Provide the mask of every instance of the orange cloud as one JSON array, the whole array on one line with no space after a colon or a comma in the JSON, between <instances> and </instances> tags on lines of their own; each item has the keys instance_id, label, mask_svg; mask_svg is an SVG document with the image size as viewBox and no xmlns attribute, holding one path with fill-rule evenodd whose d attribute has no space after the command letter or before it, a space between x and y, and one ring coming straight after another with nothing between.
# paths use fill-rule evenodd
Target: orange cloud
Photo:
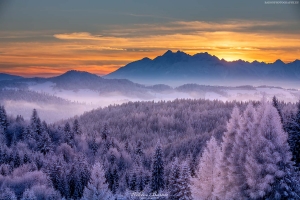
<instances>
[{"instance_id":1,"label":"orange cloud","mask_svg":"<svg viewBox=\"0 0 300 200\"><path fill-rule=\"evenodd\" d=\"M270 31L253 31L258 27L270 27L282 25L282 22L261 22L251 21L247 22L233 21L220 24L194 21L195 22L187 22L180 21L158 26L150 25L135 25L131 27L112 27L110 30L104 31L100 34L94 34L87 32L63 33L52 34L49 40L33 40L35 41L21 40L27 35L33 36L38 33L12 34L14 40L5 43L5 33L0 33L0 38L4 41L0 46L0 71L10 73L29 76L39 75L50 76L59 74L71 69L85 70L102 75L109 73L126 64L132 61L147 57L153 58L163 53L168 49L175 50L182 50L190 54L194 54L200 52L207 52L230 61L240 59L251 61L255 60L269 62L273 62L279 58L286 62L290 62L299 58L300 52L300 42L299 33L295 32L286 33ZM40 35L49 35L46 33L39 33Z\"/></svg>"}]
</instances>

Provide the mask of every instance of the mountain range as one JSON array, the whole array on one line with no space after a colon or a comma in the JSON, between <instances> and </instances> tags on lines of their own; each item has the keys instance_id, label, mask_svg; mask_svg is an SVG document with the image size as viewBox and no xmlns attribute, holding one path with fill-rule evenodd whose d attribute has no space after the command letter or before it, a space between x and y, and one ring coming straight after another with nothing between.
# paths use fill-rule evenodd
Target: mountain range
<instances>
[{"instance_id":1,"label":"mountain range","mask_svg":"<svg viewBox=\"0 0 300 200\"><path fill-rule=\"evenodd\" d=\"M0 81L7 80L12 80L21 79L24 77L13 75L12 75L4 73L0 73Z\"/></svg>"},{"instance_id":2,"label":"mountain range","mask_svg":"<svg viewBox=\"0 0 300 200\"><path fill-rule=\"evenodd\" d=\"M189 83L211 84L218 85L237 85L258 83L258 85L265 84L273 85L272 82L285 81L300 81L300 59L289 63L285 63L281 60L277 60L273 63L268 63L255 61L251 62L240 60L229 62L207 53L208 52L191 55L181 51L173 52L169 50L166 53L153 59L145 58L128 64L105 76L105 78L119 78L128 79L135 82L148 84L155 83L159 83L172 84L174 81L180 84Z\"/></svg>"},{"instance_id":3,"label":"mountain range","mask_svg":"<svg viewBox=\"0 0 300 200\"><path fill-rule=\"evenodd\" d=\"M82 90L86 89L96 91L100 93L104 93L117 91L119 92L121 91L125 93L130 93L130 91L137 91L141 88L144 88L145 86L137 84L125 79L106 79L99 76L98 75L83 71L70 70L63 74L55 77L45 78L36 77L34 78L16 78L12 75L10 81L8 78L4 79L5 77L9 77L11 75L5 74L0 74L0 89L3 88L29 89L37 85L46 85L50 86L53 90L70 90L75 91ZM2 75L4 78L2 81Z\"/></svg>"}]
</instances>

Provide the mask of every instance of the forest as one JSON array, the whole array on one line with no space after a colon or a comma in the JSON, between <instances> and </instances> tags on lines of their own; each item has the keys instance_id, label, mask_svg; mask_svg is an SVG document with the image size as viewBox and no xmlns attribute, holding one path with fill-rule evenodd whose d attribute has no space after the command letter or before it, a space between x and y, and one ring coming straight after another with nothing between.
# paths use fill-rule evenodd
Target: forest
<instances>
[{"instance_id":1,"label":"forest","mask_svg":"<svg viewBox=\"0 0 300 200\"><path fill-rule=\"evenodd\" d=\"M300 143L300 103L286 103L275 98L271 100L251 101L244 102L197 99L178 99L171 101L157 101L131 102L99 108L72 118L51 123L39 117L38 109L33 109L30 120L25 120L21 115L13 116L7 114L4 106L0 106L0 200L71 199L75 200L102 199L168 199L172 200L238 199L300 199L299 171L300 157L299 151Z\"/></svg>"}]
</instances>

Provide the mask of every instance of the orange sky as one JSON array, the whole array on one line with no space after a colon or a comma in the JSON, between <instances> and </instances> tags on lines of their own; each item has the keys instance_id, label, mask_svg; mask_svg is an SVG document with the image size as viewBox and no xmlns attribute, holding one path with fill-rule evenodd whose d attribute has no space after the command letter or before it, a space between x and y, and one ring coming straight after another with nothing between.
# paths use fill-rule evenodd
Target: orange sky
<instances>
[{"instance_id":1,"label":"orange sky","mask_svg":"<svg viewBox=\"0 0 300 200\"><path fill-rule=\"evenodd\" d=\"M197 21L177 21L170 24L158 24L154 25L144 24L136 25L128 27L111 27L108 32L103 31L98 33L82 32L59 32L55 31L43 32L0 32L1 45L0 46L0 61L2 73L8 73L30 77L35 76L42 76L46 77L60 74L72 69L81 70L102 75L109 73L130 62L146 57L153 58L164 53L168 49L176 51L180 50L192 55L201 52L206 52L229 61L240 59L251 61L257 60L267 62L273 62L279 58L285 62L290 62L300 58L300 38L298 32L285 33L281 32L263 31L256 32L251 30L259 25L267 27L276 25L280 26L282 22L237 21L222 23L212 23Z\"/></svg>"}]
</instances>

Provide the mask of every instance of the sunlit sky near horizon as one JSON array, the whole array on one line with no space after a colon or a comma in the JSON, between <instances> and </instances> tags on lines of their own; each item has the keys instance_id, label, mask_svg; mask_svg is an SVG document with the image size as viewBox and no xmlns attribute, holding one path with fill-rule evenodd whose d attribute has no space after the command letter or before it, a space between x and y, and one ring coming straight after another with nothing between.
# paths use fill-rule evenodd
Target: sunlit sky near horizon
<instances>
[{"instance_id":1,"label":"sunlit sky near horizon","mask_svg":"<svg viewBox=\"0 0 300 200\"><path fill-rule=\"evenodd\" d=\"M224 1L220 0L205 1L199 0L154 0L150 1L142 0L113 0L107 1L91 0L87 1L77 0L53 0L49 1L33 0L0 0L0 73L8 73L30 77L35 76L42 76L46 77L60 74L71 69L82 70L102 75L109 73L133 61L146 57L153 58L162 54L169 49L175 51L180 50L192 55L201 52L206 52L229 61L241 59L248 61L257 61L271 62L280 59L288 63L300 58L300 3L292 5L267 4L260 0L243 1L239 0Z\"/></svg>"}]
</instances>

